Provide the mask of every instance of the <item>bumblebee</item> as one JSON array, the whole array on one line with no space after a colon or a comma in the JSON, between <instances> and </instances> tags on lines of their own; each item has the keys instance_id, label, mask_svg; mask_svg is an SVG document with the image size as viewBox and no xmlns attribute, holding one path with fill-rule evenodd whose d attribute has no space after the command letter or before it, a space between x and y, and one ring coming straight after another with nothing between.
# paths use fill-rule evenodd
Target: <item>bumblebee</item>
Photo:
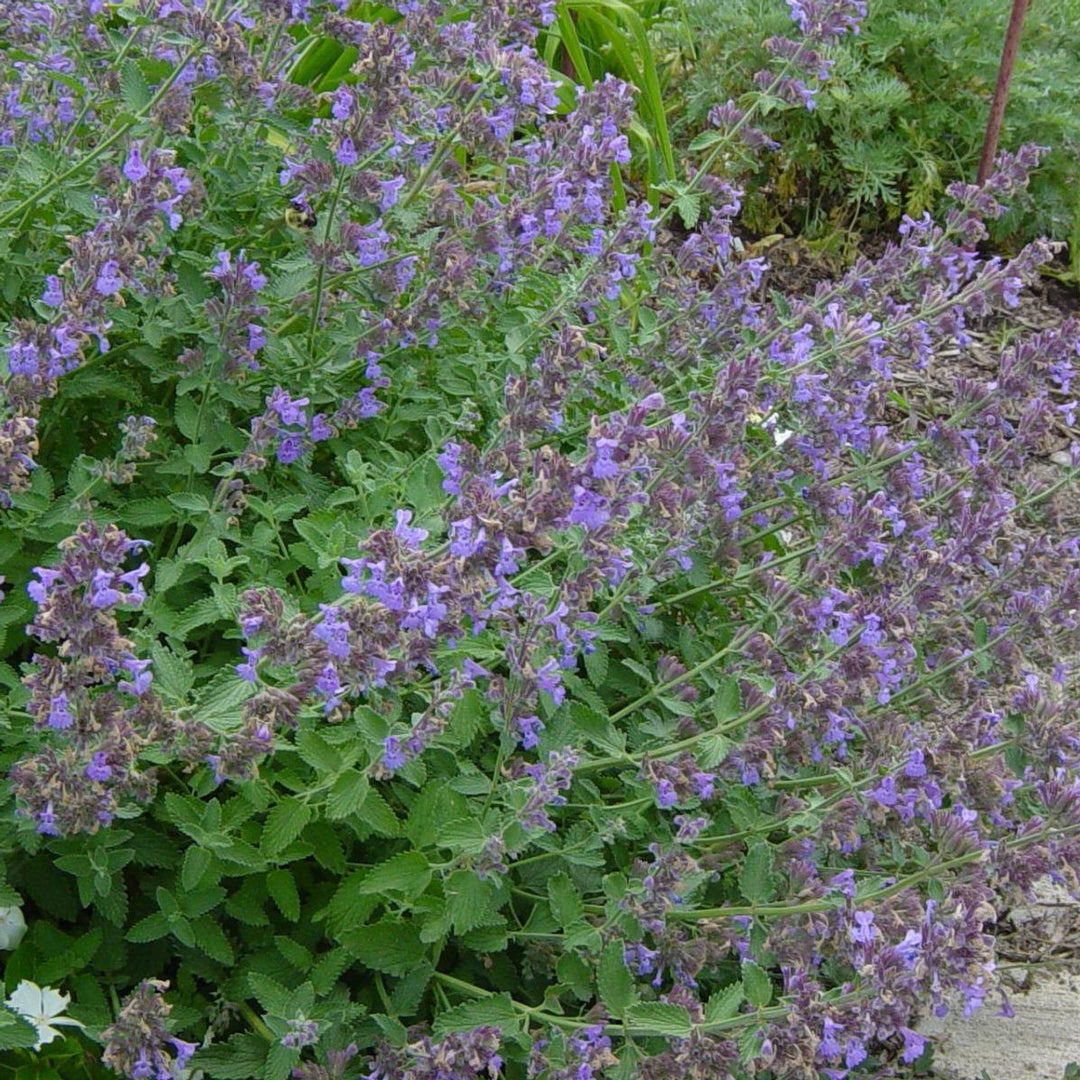
<instances>
[{"instance_id":1,"label":"bumblebee","mask_svg":"<svg viewBox=\"0 0 1080 1080\"><path fill-rule=\"evenodd\" d=\"M313 229L317 224L318 220L316 215L306 200L298 198L291 201L285 213L285 223L295 229L306 231Z\"/></svg>"}]
</instances>

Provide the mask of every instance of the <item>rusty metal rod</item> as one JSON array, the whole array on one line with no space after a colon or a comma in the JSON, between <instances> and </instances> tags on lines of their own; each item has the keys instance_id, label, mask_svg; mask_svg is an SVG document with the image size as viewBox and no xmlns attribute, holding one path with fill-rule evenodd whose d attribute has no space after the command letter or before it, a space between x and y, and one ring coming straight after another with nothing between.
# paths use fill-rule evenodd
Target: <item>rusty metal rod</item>
<instances>
[{"instance_id":1,"label":"rusty metal rod","mask_svg":"<svg viewBox=\"0 0 1080 1080\"><path fill-rule=\"evenodd\" d=\"M992 102L978 170L977 183L983 185L992 171L1007 102L1012 74L1020 44L1024 21L1030 0L1013 0L1012 11L1004 42L995 90Z\"/></svg>"}]
</instances>

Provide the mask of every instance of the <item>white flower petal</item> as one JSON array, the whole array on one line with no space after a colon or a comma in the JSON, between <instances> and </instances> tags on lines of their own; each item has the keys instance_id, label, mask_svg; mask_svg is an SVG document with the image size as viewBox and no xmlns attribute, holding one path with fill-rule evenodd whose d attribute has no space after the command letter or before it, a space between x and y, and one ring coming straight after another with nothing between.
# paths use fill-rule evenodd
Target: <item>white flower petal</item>
<instances>
[{"instance_id":1,"label":"white flower petal","mask_svg":"<svg viewBox=\"0 0 1080 1080\"><path fill-rule=\"evenodd\" d=\"M0 950L13 949L17 947L27 932L27 928L22 909L18 907L0 908Z\"/></svg>"},{"instance_id":2,"label":"white flower petal","mask_svg":"<svg viewBox=\"0 0 1080 1080\"><path fill-rule=\"evenodd\" d=\"M49 1023L53 1024L78 1026L79 1027L85 1027L85 1025L80 1021L74 1018L65 1016L54 1016L49 1018Z\"/></svg>"},{"instance_id":3,"label":"white flower petal","mask_svg":"<svg viewBox=\"0 0 1080 1080\"><path fill-rule=\"evenodd\" d=\"M5 1002L8 1006L25 1017L30 1018L42 1015L42 992L40 987L35 983L29 980L21 980L16 989Z\"/></svg>"},{"instance_id":4,"label":"white flower petal","mask_svg":"<svg viewBox=\"0 0 1080 1080\"><path fill-rule=\"evenodd\" d=\"M41 991L42 1003L42 1016L53 1017L63 1012L70 1003L70 995L61 993L52 987L42 987Z\"/></svg>"}]
</instances>

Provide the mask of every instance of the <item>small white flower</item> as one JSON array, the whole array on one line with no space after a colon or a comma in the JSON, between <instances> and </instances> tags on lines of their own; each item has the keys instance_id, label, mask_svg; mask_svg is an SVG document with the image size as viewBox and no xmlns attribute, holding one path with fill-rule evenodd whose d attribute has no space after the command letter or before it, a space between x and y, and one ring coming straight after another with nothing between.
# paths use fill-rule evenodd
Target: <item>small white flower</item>
<instances>
[{"instance_id":1,"label":"small white flower","mask_svg":"<svg viewBox=\"0 0 1080 1080\"><path fill-rule=\"evenodd\" d=\"M36 1027L38 1040L33 1049L37 1050L62 1034L50 1025L54 1024L84 1026L80 1021L61 1015L70 1002L70 995L62 994L53 987L41 987L29 980L22 980L5 1004Z\"/></svg>"},{"instance_id":2,"label":"small white flower","mask_svg":"<svg viewBox=\"0 0 1080 1080\"><path fill-rule=\"evenodd\" d=\"M20 907L0 907L0 950L11 950L17 947L25 935L27 929L24 917Z\"/></svg>"}]
</instances>

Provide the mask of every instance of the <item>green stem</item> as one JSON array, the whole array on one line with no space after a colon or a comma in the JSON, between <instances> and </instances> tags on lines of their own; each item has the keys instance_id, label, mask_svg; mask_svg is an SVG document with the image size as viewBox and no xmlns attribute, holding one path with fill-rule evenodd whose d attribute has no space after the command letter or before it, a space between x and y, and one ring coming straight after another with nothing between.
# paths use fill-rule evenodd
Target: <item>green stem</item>
<instances>
[{"instance_id":1,"label":"green stem","mask_svg":"<svg viewBox=\"0 0 1080 1080\"><path fill-rule=\"evenodd\" d=\"M151 112L180 77L187 65L200 51L194 46L182 59L147 103L108 137L98 144L94 149L66 170L47 181L5 214L0 215L0 228L4 228L30 210L38 203L104 155L134 127Z\"/></svg>"},{"instance_id":2,"label":"green stem","mask_svg":"<svg viewBox=\"0 0 1080 1080\"><path fill-rule=\"evenodd\" d=\"M260 1016L258 1016L246 1001L240 1001L239 1007L242 1014L248 1021L251 1025L261 1036L272 1044L277 1043L277 1037L267 1026Z\"/></svg>"}]
</instances>

